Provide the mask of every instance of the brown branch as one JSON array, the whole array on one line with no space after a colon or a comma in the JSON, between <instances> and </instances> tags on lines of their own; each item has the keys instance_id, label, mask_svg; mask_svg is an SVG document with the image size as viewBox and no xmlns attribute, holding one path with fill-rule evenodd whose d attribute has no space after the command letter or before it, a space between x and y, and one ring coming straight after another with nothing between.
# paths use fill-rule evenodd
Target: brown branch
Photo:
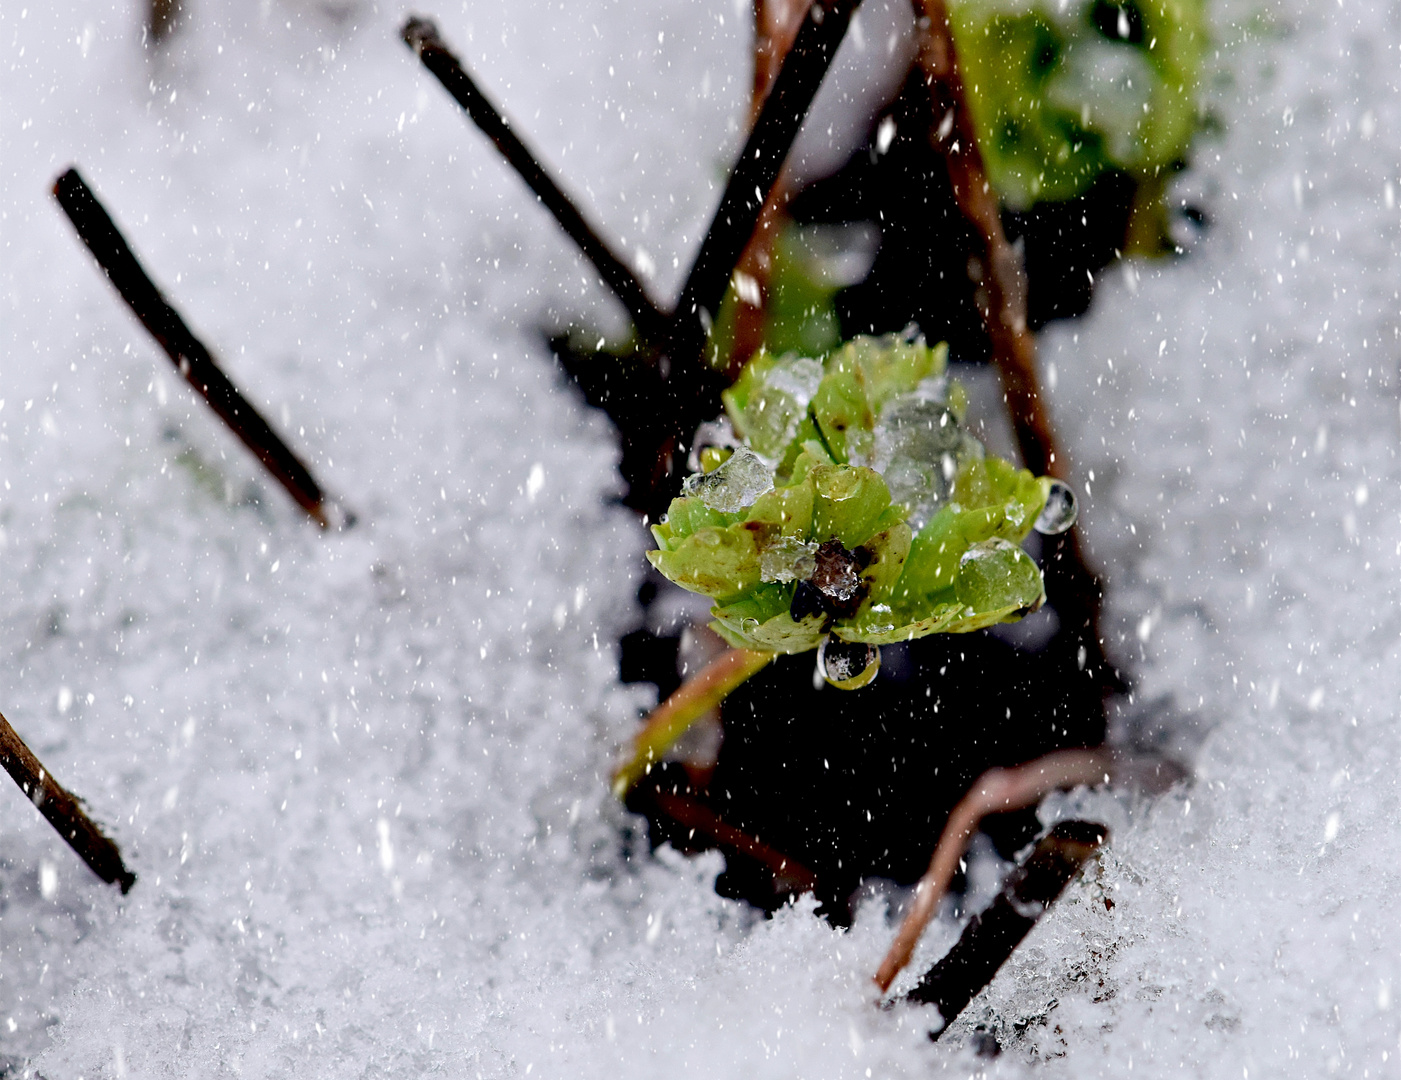
<instances>
[{"instance_id":1,"label":"brown branch","mask_svg":"<svg viewBox=\"0 0 1401 1080\"><path fill-rule=\"evenodd\" d=\"M118 884L124 895L136 881L136 875L126 868L119 849L86 814L77 798L56 782L4 717L0 714L0 762L11 777L58 833L102 881Z\"/></svg>"},{"instance_id":2,"label":"brown branch","mask_svg":"<svg viewBox=\"0 0 1401 1080\"><path fill-rule=\"evenodd\" d=\"M1058 788L1107 781L1111 767L1111 754L1104 750L1073 750L1056 752L1014 768L988 770L951 811L927 871L917 885L915 899L874 979L883 994L908 962L920 937L944 896L970 840L983 818L992 813L1027 808Z\"/></svg>"},{"instance_id":3,"label":"brown branch","mask_svg":"<svg viewBox=\"0 0 1401 1080\"><path fill-rule=\"evenodd\" d=\"M737 378L744 365L763 343L775 243L788 218L786 207L793 194L790 175L783 169L766 198L753 232L735 268L735 275L743 274L757 285L759 303L753 304L740 297L735 307L731 349L728 357L716 357L711 361L724 369L730 378ZM754 0L754 72L749 119L751 127L756 123L807 12L807 5L801 0Z\"/></svg>"},{"instance_id":4,"label":"brown branch","mask_svg":"<svg viewBox=\"0 0 1401 1080\"><path fill-rule=\"evenodd\" d=\"M992 345L992 361L998 372L1023 463L1034 473L1069 478L1070 462L1057 441L1040 385L1034 336L1027 324L1027 283L1021 251L1006 240L997 196L987 176L960 72L945 0L911 0L919 24L917 62L932 98L931 146L944 155L956 202L981 239L980 279L974 296ZM1121 687L1120 679L1107 663L1098 631L1102 584L1086 562L1077 528L1049 542L1045 550L1048 595L1067 629L1077 634L1086 653L1079 664L1089 677L1097 677L1107 689Z\"/></svg>"}]
</instances>

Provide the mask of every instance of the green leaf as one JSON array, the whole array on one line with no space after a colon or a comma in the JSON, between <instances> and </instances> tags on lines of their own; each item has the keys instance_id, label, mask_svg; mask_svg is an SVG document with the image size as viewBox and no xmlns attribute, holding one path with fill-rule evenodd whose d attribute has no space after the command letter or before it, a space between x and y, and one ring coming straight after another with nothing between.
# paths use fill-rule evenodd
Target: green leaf
<instances>
[{"instance_id":1,"label":"green leaf","mask_svg":"<svg viewBox=\"0 0 1401 1080\"><path fill-rule=\"evenodd\" d=\"M1009 205L1022 208L1040 200L1065 200L1081 194L1107 169L1119 168L1141 177L1156 177L1183 157L1198 125L1197 89L1207 34L1203 0L1019 0L958 0L950 5L953 30L979 144L994 186Z\"/></svg>"},{"instance_id":2,"label":"green leaf","mask_svg":"<svg viewBox=\"0 0 1401 1080\"><path fill-rule=\"evenodd\" d=\"M713 628L731 645L760 651L797 652L816 647L827 633L852 642L891 643L939 632L964 632L1021 616L1043 598L1040 571L1018 547L1045 503L1049 482L985 452L959 425L949 386L926 382L944 372L945 351L890 338L853 340L828 358L817 381L814 362L760 356L725 398L737 430L763 440L770 459L783 461L774 484L742 511L722 514L694 498L675 499L665 520L653 529L661 549L648 554L656 568L681 586L716 598ZM843 460L852 451L870 460L882 414L897 407L881 437L885 454L902 469L959 461L957 474L920 505L934 514L916 536L907 518L916 501L892 502L889 485L876 469ZM840 556L859 574L860 586L847 607L822 599L818 612L793 620L795 591L806 581L805 611L821 560ZM952 421L957 438L911 438L937 415L940 429ZM842 549L822 555L817 547L835 539ZM797 416L798 402L811 392L806 415ZM950 457L948 447L964 445L968 446Z\"/></svg>"},{"instance_id":3,"label":"green leaf","mask_svg":"<svg viewBox=\"0 0 1401 1080\"><path fill-rule=\"evenodd\" d=\"M819 616L809 616L800 622L795 622L786 610L762 622L754 618L744 617L736 618L725 613L727 609L717 609L711 612L715 619L710 625L730 646L783 653L798 653L815 649L824 635L823 619Z\"/></svg>"},{"instance_id":4,"label":"green leaf","mask_svg":"<svg viewBox=\"0 0 1401 1080\"><path fill-rule=\"evenodd\" d=\"M1034 561L1018 546L1000 538L996 538L973 545L962 555L954 587L956 599L972 612L985 612L1009 607L1021 609L1039 605L1044 598L1041 574Z\"/></svg>"},{"instance_id":5,"label":"green leaf","mask_svg":"<svg viewBox=\"0 0 1401 1080\"><path fill-rule=\"evenodd\" d=\"M649 552L648 557L654 566L669 579L691 591L717 598L736 597L760 583L760 544L763 526L753 528L741 523L724 528L710 527L703 528L675 544L674 549Z\"/></svg>"},{"instance_id":6,"label":"green leaf","mask_svg":"<svg viewBox=\"0 0 1401 1080\"><path fill-rule=\"evenodd\" d=\"M881 515L890 505L889 491L878 472L864 467L844 465L833 466L819 465L811 469L805 481L812 484L814 492L812 536L820 542L833 538L839 539L846 548L852 549L866 541L874 532Z\"/></svg>"},{"instance_id":7,"label":"green leaf","mask_svg":"<svg viewBox=\"0 0 1401 1080\"><path fill-rule=\"evenodd\" d=\"M726 513L711 509L699 498L683 496L673 499L663 520L652 526L653 534L662 550L673 550L676 544L704 528L711 527L724 527L743 519L743 513Z\"/></svg>"}]
</instances>

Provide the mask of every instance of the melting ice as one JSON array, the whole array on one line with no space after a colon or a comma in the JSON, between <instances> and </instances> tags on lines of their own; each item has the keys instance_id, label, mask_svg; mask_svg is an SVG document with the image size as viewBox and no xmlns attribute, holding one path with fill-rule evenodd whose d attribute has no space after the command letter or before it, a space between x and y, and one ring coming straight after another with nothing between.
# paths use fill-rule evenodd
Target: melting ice
<instances>
[{"instance_id":1,"label":"melting ice","mask_svg":"<svg viewBox=\"0 0 1401 1080\"><path fill-rule=\"evenodd\" d=\"M741 447L729 458L709 474L695 474L687 478L683 487L683 494L698 497L710 508L722 512L736 512L752 505L759 496L773 487L774 471L749 449Z\"/></svg>"}]
</instances>

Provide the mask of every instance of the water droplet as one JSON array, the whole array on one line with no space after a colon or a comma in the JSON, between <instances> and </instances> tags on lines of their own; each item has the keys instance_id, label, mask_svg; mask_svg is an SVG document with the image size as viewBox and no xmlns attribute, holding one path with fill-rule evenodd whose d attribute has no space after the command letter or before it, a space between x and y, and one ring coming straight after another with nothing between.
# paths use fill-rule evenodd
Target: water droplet
<instances>
[{"instance_id":1,"label":"water droplet","mask_svg":"<svg viewBox=\"0 0 1401 1080\"><path fill-rule=\"evenodd\" d=\"M875 679L880 667L880 651L877 646L856 642L848 642L828 636L822 640L817 653L817 669L826 682L838 689L855 690L867 685Z\"/></svg>"},{"instance_id":2,"label":"water droplet","mask_svg":"<svg viewBox=\"0 0 1401 1080\"><path fill-rule=\"evenodd\" d=\"M1035 531L1044 535L1059 535L1074 526L1078 513L1077 499L1072 489L1060 480L1051 480L1045 505L1034 524Z\"/></svg>"}]
</instances>

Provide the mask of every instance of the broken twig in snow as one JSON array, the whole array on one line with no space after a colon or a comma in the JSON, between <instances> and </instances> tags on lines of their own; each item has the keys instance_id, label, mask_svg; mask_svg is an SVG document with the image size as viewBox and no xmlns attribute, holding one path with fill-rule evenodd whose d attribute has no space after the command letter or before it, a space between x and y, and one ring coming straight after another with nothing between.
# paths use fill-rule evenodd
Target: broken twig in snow
<instances>
[{"instance_id":1,"label":"broken twig in snow","mask_svg":"<svg viewBox=\"0 0 1401 1080\"><path fill-rule=\"evenodd\" d=\"M817 885L817 878L813 871L798 861L791 859L761 839L729 824L702 801L674 792L639 785L635 792L643 801L650 800L660 812L680 826L702 834L723 849L746 856L764 867L772 877L776 891L793 895L814 891Z\"/></svg>"},{"instance_id":2,"label":"broken twig in snow","mask_svg":"<svg viewBox=\"0 0 1401 1080\"><path fill-rule=\"evenodd\" d=\"M909 1001L937 1005L944 1023L943 1031L988 983L1040 918L1108 837L1104 825L1083 821L1062 821L1036 843L1025 864L1014 871L993 903L982 913L973 917L952 949L929 970L906 996Z\"/></svg>"},{"instance_id":3,"label":"broken twig in snow","mask_svg":"<svg viewBox=\"0 0 1401 1080\"><path fill-rule=\"evenodd\" d=\"M117 884L124 895L136 881L136 875L126 868L118 848L86 814L77 798L55 781L5 718L0 714L0 762L11 777L65 841L104 882Z\"/></svg>"},{"instance_id":4,"label":"broken twig in snow","mask_svg":"<svg viewBox=\"0 0 1401 1080\"><path fill-rule=\"evenodd\" d=\"M227 425L252 451L295 500L324 530L332 525L343 526L354 520L325 495L306 467L220 369L207 347L198 339L145 272L117 226L77 171L71 167L56 180L53 193L77 232L124 300L187 380Z\"/></svg>"},{"instance_id":5,"label":"broken twig in snow","mask_svg":"<svg viewBox=\"0 0 1401 1080\"><path fill-rule=\"evenodd\" d=\"M948 889L969 841L986 815L1034 806L1045 795L1059 788L1108 781L1112 757L1108 750L1063 750L1010 769L993 769L984 774L950 813L928 869L918 884L914 901L874 979L883 994L909 960L918 941Z\"/></svg>"},{"instance_id":6,"label":"broken twig in snow","mask_svg":"<svg viewBox=\"0 0 1401 1080\"><path fill-rule=\"evenodd\" d=\"M400 31L404 41L491 141L596 269L602 279L628 311L640 335L649 342L659 344L665 340L669 319L653 304L641 282L600 237L515 132L509 122L477 86L442 39L434 22L416 15L408 19Z\"/></svg>"}]
</instances>

